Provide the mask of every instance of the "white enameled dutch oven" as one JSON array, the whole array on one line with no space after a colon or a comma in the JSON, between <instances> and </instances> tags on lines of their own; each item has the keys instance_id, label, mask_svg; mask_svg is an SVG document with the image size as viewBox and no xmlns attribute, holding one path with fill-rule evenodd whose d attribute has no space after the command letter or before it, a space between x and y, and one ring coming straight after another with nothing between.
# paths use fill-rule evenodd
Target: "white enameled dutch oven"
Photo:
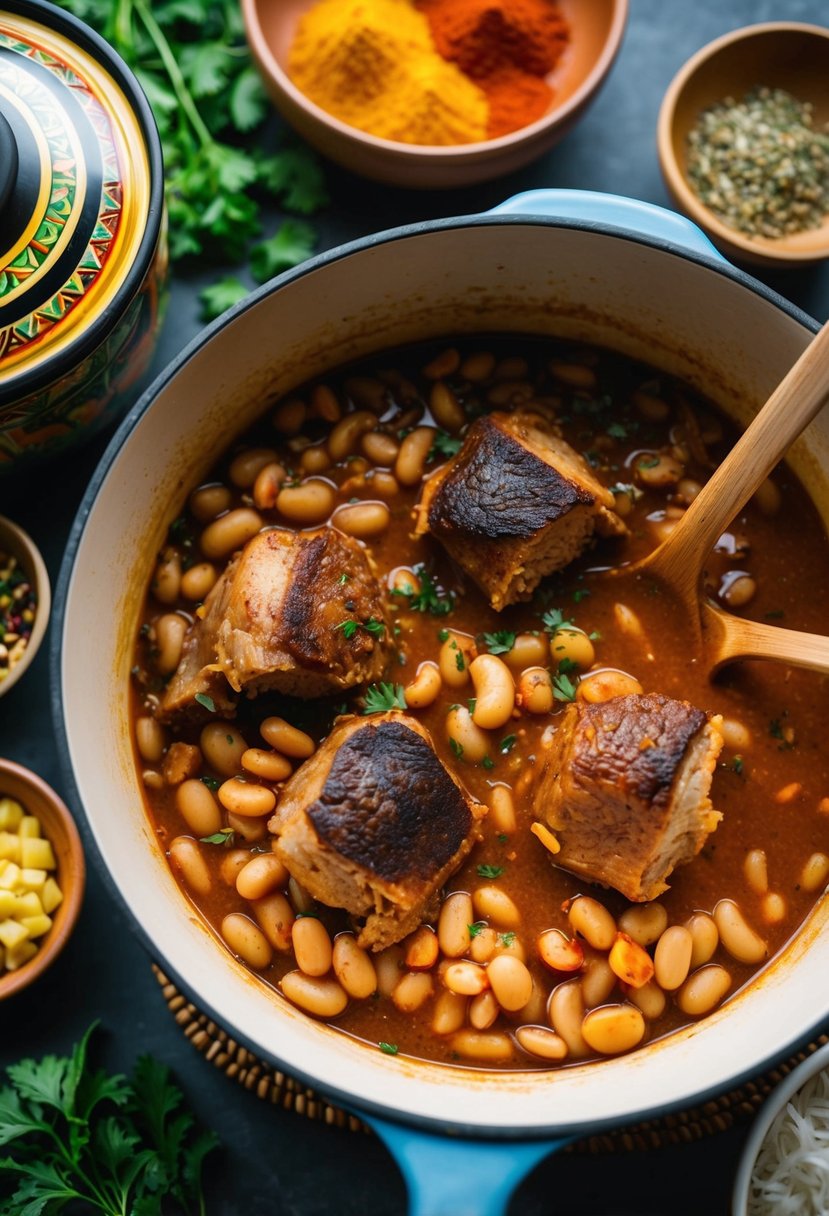
<instances>
[{"instance_id":1,"label":"white enameled dutch oven","mask_svg":"<svg viewBox=\"0 0 829 1216\"><path fill-rule=\"evenodd\" d=\"M806 926L759 978L703 1022L624 1057L547 1073L493 1073L388 1057L310 1019L255 981L192 916L153 838L136 786L127 709L129 670L138 612L155 553L187 495L230 441L278 394L347 360L415 339L465 332L509 331L570 336L616 348L689 380L745 423L812 338L816 323L719 257L699 230L673 213L627 199L575 192L542 191L516 197L494 213L406 227L338 248L273 281L214 323L165 371L126 419L101 462L75 522L56 597L63 610L54 631L56 716L68 777L73 774L92 840L149 948L192 999L251 1049L342 1105L368 1116L401 1162L418 1216L496 1216L520 1175L566 1139L695 1104L750 1077L803 1041L829 1016L829 905L821 898ZM827 519L829 515L829 417L823 415L794 447L791 461ZM479 1183L472 1198L466 1183L473 1169Z\"/></svg>"}]
</instances>

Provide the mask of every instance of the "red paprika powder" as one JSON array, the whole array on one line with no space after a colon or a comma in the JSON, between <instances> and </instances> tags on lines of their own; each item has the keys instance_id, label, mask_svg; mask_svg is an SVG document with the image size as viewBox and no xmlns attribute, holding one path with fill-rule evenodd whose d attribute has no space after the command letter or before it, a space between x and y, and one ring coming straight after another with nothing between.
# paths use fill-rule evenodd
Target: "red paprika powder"
<instances>
[{"instance_id":1,"label":"red paprika powder","mask_svg":"<svg viewBox=\"0 0 829 1216\"><path fill-rule=\"evenodd\" d=\"M428 18L437 50L446 59L453 62L485 92L490 106L487 137L495 138L534 122L548 110L553 91L543 78L553 70L568 41L568 27L554 0L417 0L417 6Z\"/></svg>"}]
</instances>

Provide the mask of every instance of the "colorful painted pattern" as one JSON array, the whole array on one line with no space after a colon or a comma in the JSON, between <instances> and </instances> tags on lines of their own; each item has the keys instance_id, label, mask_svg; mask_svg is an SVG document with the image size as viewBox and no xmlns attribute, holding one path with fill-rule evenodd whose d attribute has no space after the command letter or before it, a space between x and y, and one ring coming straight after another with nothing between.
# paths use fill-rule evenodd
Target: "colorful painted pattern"
<instances>
[{"instance_id":1,"label":"colorful painted pattern","mask_svg":"<svg viewBox=\"0 0 829 1216\"><path fill-rule=\"evenodd\" d=\"M0 28L0 47L40 64L58 79L62 88L69 88L82 107L99 144L104 178L96 222L83 255L58 291L32 312L2 327L2 308L57 261L78 208L83 205L85 180L79 170L80 147L78 133L72 130L59 98L38 80L6 58L0 60L0 81L18 98L45 140L48 162L41 166L50 183L45 209L27 244L6 263L0 254L0 358L10 367L63 322L99 278L114 244L122 212L122 192L118 159L108 116L87 85L70 67L40 48L25 43Z\"/></svg>"}]
</instances>

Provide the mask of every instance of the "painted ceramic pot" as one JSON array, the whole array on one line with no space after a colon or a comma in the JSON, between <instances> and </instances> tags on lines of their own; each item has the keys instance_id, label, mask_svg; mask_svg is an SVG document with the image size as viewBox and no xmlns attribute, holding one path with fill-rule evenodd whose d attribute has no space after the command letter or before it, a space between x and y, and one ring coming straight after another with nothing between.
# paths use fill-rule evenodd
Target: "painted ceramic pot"
<instances>
[{"instance_id":1,"label":"painted ceramic pot","mask_svg":"<svg viewBox=\"0 0 829 1216\"><path fill-rule=\"evenodd\" d=\"M80 22L44 0L12 0L0 8L0 476L60 452L114 420L137 395L152 353L166 268L161 147L151 110L133 75L101 37Z\"/></svg>"}]
</instances>

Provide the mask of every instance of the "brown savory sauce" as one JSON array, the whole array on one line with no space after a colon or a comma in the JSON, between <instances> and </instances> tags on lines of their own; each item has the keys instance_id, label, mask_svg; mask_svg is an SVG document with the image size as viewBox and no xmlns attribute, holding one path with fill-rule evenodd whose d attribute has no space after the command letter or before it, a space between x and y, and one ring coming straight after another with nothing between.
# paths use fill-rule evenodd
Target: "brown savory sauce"
<instances>
[{"instance_id":1,"label":"brown savory sauce","mask_svg":"<svg viewBox=\"0 0 829 1216\"><path fill-rule=\"evenodd\" d=\"M171 529L147 596L132 674L138 760L149 815L184 891L214 931L274 989L298 966L290 941L293 914L313 915L326 931L303 929L312 951L351 928L345 914L317 904L273 860L267 815L230 815L215 794L235 774L278 794L312 745L298 737L275 753L258 729L265 719L282 718L319 744L338 715L399 707L422 662L435 662L444 679L432 703L408 709L430 732L438 756L473 797L491 808L472 853L443 890L471 894L466 959L480 966L503 954L521 959L532 977L532 996L520 1010L503 1010L488 986L477 995L450 990L440 936L424 931L370 958L377 978L367 997L350 996L334 1025L389 1052L490 1067L548 1067L612 1051L617 1017L620 1049L647 1042L693 1020L735 992L794 933L829 878L829 754L824 740L829 702L824 678L771 663L737 663L711 684L657 587L625 583L623 605L606 570L647 553L675 522L733 441L733 432L709 403L672 378L603 350L532 338L488 337L390 351L303 387L276 405L226 455ZM338 506L380 504L335 521L365 542L387 593L398 652L384 683L309 702L267 693L239 703L236 719L222 722L206 696L201 721L163 728L152 715L180 653L184 629L230 558L235 538L201 541L213 521L241 508L256 513L240 526L320 527ZM530 828L529 786L545 734L591 670L607 668L618 691L660 692L723 716L725 744L713 782L712 801L724 818L695 861L675 871L657 907L637 912L620 896L562 871ZM555 418L561 432L613 494L630 535L600 544L540 585L532 600L496 613L430 537L413 539L412 511L426 476L457 450L468 421L487 410L529 405ZM826 538L814 507L787 468L782 468L721 539L705 570L705 586L727 606L754 619L815 632L823 630L829 582ZM608 963L608 949L586 941L570 900L590 895L653 957L653 926L685 926L696 912L711 914L720 900L733 900L764 957L747 963L727 930L718 942L709 916L697 919L690 979L665 993L653 980L639 990L622 982ZM516 710L505 728L486 733L484 755L470 755L446 730L454 708L474 697L468 673L469 646L500 655L519 683L522 670L540 665L553 677L556 701L551 712ZM287 988L300 1005L323 1016L341 989L334 971ZM573 946L574 970L553 969L540 958L538 938L552 928L562 931L558 946ZM256 857L271 857L264 865L260 900L246 900L235 886L241 867ZM438 426L419 456L400 464L401 441L417 427ZM580 1042L580 1020L591 1007L612 1007L607 1025ZM300 488L310 479L324 490L280 499L288 515L272 506L278 488ZM187 781L198 781L209 798L180 798ZM339 419L360 411L360 424L344 430ZM285 914L275 929L274 906Z\"/></svg>"}]
</instances>

